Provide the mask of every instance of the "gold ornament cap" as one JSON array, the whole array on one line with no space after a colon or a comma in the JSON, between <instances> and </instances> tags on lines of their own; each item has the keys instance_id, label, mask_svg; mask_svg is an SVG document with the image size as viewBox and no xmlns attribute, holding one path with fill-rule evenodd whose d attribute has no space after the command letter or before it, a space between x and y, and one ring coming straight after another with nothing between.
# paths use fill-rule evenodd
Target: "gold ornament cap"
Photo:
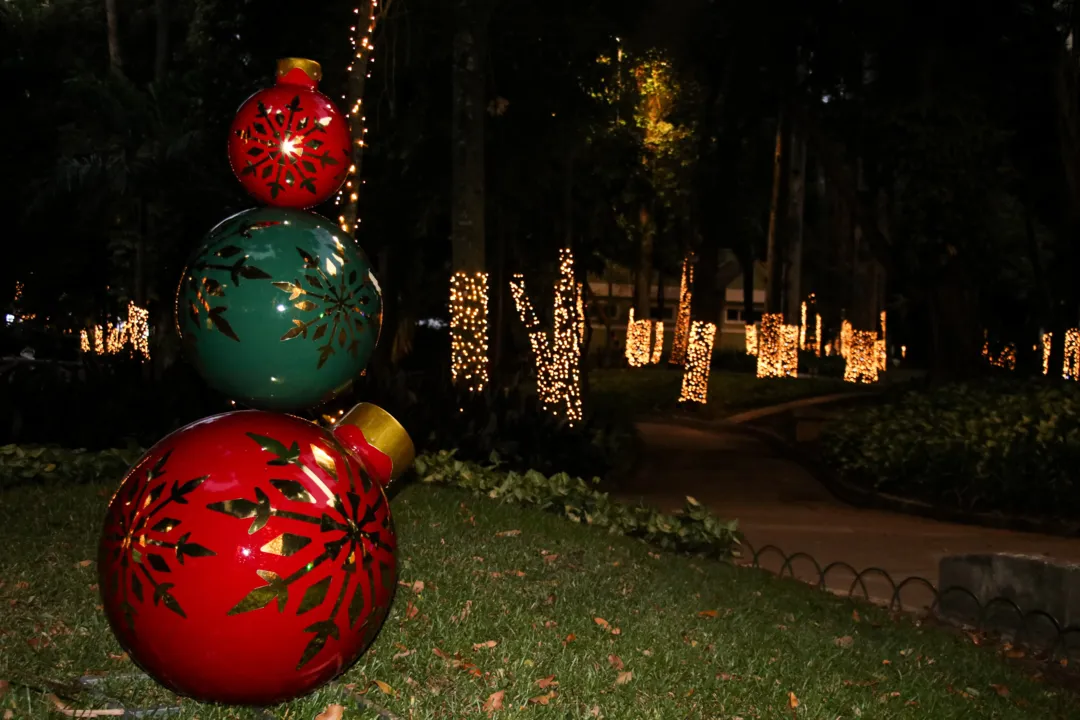
<instances>
[{"instance_id":1,"label":"gold ornament cap","mask_svg":"<svg viewBox=\"0 0 1080 720\"><path fill-rule=\"evenodd\" d=\"M336 423L337 427L348 425L355 427L361 431L367 443L390 459L392 465L389 480L394 481L411 467L415 458L415 447L408 433L400 423L386 411L376 405L368 403L360 403L353 408Z\"/></svg>"},{"instance_id":2,"label":"gold ornament cap","mask_svg":"<svg viewBox=\"0 0 1080 720\"><path fill-rule=\"evenodd\" d=\"M309 59L299 58L284 58L277 61L277 78L280 80L292 70L297 69L301 70L316 83L320 82L322 77L321 65L317 62Z\"/></svg>"}]
</instances>

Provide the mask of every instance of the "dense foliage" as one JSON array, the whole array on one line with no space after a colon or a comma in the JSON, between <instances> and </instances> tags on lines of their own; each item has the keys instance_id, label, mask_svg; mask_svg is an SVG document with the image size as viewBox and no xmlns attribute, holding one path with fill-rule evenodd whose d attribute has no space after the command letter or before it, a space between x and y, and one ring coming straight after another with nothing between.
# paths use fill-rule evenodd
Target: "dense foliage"
<instances>
[{"instance_id":1,"label":"dense foliage","mask_svg":"<svg viewBox=\"0 0 1080 720\"><path fill-rule=\"evenodd\" d=\"M1056 386L1002 381L949 385L929 390L911 391L878 405L853 410L842 419L825 427L820 449L826 463L845 479L880 492L930 503L936 506L974 512L997 512L1012 516L1027 516L1069 520L1080 520L1080 388L1073 384Z\"/></svg>"}]
</instances>

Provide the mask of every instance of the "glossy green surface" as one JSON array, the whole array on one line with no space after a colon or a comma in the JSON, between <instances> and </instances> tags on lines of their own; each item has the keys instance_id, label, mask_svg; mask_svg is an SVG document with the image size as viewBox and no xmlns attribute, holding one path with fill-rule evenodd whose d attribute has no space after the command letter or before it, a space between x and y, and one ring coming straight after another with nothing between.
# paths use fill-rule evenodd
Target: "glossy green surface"
<instances>
[{"instance_id":1,"label":"glossy green surface","mask_svg":"<svg viewBox=\"0 0 1080 720\"><path fill-rule=\"evenodd\" d=\"M296 410L314 407L346 389L365 368L378 341L381 317L381 293L368 259L356 243L328 219L308 212L275 208L255 208L230 217L214 228L189 262L177 291L176 318L187 356L208 384L237 402L257 409Z\"/></svg>"}]
</instances>

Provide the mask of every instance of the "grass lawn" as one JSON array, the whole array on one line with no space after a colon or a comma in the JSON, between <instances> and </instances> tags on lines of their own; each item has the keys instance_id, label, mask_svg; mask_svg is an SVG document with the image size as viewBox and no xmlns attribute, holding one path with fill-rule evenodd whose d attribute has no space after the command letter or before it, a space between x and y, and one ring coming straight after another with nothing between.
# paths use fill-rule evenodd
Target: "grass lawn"
<instances>
[{"instance_id":1,"label":"grass lawn","mask_svg":"<svg viewBox=\"0 0 1080 720\"><path fill-rule=\"evenodd\" d=\"M715 371L710 374L707 406L695 409L698 415L719 418L748 409L782 403L806 397L856 391L857 387L835 378L808 377L802 378L760 379L750 373ZM589 376L591 399L596 408L623 414L638 415L667 413L677 410L683 375L681 369L652 368L592 370Z\"/></svg>"},{"instance_id":2,"label":"grass lawn","mask_svg":"<svg viewBox=\"0 0 1080 720\"><path fill-rule=\"evenodd\" d=\"M355 691L403 719L485 717L484 702L503 706L494 717L647 719L772 718L1077 718L1080 705L1074 696L1029 678L984 647L885 613L755 571L652 551L643 544L535 511L497 503L456 489L417 485L406 488L393 502L400 543L401 588L383 633L367 656L342 679L310 697L264 712L183 702L171 717L209 719L272 717L310 720L332 703L346 706L345 718L376 718L376 711L357 707ZM51 708L43 693L26 687L98 673L104 690L133 707L172 706L179 701L138 674L113 640L99 605L93 556L106 499L101 486L16 488L0 495L0 678L13 682L0 703L0 717L45 718Z\"/></svg>"}]
</instances>

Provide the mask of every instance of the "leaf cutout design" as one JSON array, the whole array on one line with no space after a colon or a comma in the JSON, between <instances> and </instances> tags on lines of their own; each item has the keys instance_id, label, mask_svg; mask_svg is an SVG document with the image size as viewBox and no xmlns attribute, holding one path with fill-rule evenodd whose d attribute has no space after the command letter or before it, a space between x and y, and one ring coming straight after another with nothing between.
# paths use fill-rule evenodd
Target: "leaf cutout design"
<instances>
[{"instance_id":1,"label":"leaf cutout design","mask_svg":"<svg viewBox=\"0 0 1080 720\"><path fill-rule=\"evenodd\" d=\"M273 171L273 166L268 164L264 166L261 175L261 179L265 179L269 178Z\"/></svg>"},{"instance_id":2,"label":"leaf cutout design","mask_svg":"<svg viewBox=\"0 0 1080 720\"><path fill-rule=\"evenodd\" d=\"M347 333L343 327L339 332L338 341L339 347L345 347L347 337Z\"/></svg>"},{"instance_id":3,"label":"leaf cutout design","mask_svg":"<svg viewBox=\"0 0 1080 720\"><path fill-rule=\"evenodd\" d=\"M191 532L185 534L177 541L176 550L176 556L178 561L182 566L185 557L205 557L216 556L215 552L199 544L188 542Z\"/></svg>"},{"instance_id":4,"label":"leaf cutout design","mask_svg":"<svg viewBox=\"0 0 1080 720\"><path fill-rule=\"evenodd\" d=\"M185 613L178 602L168 591L175 585L172 583L159 583L154 590L154 606L160 601L169 609L182 617L186 617Z\"/></svg>"},{"instance_id":5,"label":"leaf cutout design","mask_svg":"<svg viewBox=\"0 0 1080 720\"><path fill-rule=\"evenodd\" d=\"M239 519L247 519L255 516L257 509L257 503L244 499L238 499L207 504L207 509L229 515Z\"/></svg>"},{"instance_id":6,"label":"leaf cutout design","mask_svg":"<svg viewBox=\"0 0 1080 720\"><path fill-rule=\"evenodd\" d=\"M180 524L180 520L166 517L156 523L151 529L154 532L167 533Z\"/></svg>"},{"instance_id":7,"label":"leaf cutout design","mask_svg":"<svg viewBox=\"0 0 1080 720\"><path fill-rule=\"evenodd\" d=\"M141 602L143 601L143 585L136 573L132 573L131 580L131 589L136 598Z\"/></svg>"},{"instance_id":8,"label":"leaf cutout design","mask_svg":"<svg viewBox=\"0 0 1080 720\"><path fill-rule=\"evenodd\" d=\"M320 358L316 368L320 370L335 352L332 344L328 344L319 348L320 354Z\"/></svg>"},{"instance_id":9,"label":"leaf cutout design","mask_svg":"<svg viewBox=\"0 0 1080 720\"><path fill-rule=\"evenodd\" d=\"M179 504L187 504L186 496L196 489L209 478L209 474L200 477L192 479L186 482L178 487L175 481L170 490L170 500Z\"/></svg>"},{"instance_id":10,"label":"leaf cutout design","mask_svg":"<svg viewBox=\"0 0 1080 720\"><path fill-rule=\"evenodd\" d=\"M233 256L241 252L241 248L233 245L228 245L222 248L221 248L215 252L215 256L225 259Z\"/></svg>"},{"instance_id":11,"label":"leaf cutout design","mask_svg":"<svg viewBox=\"0 0 1080 720\"><path fill-rule=\"evenodd\" d=\"M324 289L322 284L318 276L312 274L308 274L304 277L310 285L318 289Z\"/></svg>"},{"instance_id":12,"label":"leaf cutout design","mask_svg":"<svg viewBox=\"0 0 1080 720\"><path fill-rule=\"evenodd\" d=\"M317 465L326 473L337 481L337 475L336 462L334 456L319 446L312 444L310 448Z\"/></svg>"},{"instance_id":13,"label":"leaf cutout design","mask_svg":"<svg viewBox=\"0 0 1080 720\"><path fill-rule=\"evenodd\" d=\"M256 157L263 154L263 149L259 147L252 147L247 151L247 155L254 157Z\"/></svg>"},{"instance_id":14,"label":"leaf cutout design","mask_svg":"<svg viewBox=\"0 0 1080 720\"><path fill-rule=\"evenodd\" d=\"M276 439L249 432L245 434L258 444L262 450L269 452L276 456L275 460L268 463L271 465L285 465L289 463L293 463L298 464L300 453L299 445L294 441L289 449L282 443Z\"/></svg>"},{"instance_id":15,"label":"leaf cutout design","mask_svg":"<svg viewBox=\"0 0 1080 720\"><path fill-rule=\"evenodd\" d=\"M328 324L324 324L317 327L313 335L313 339L317 341L323 337L326 333L328 329Z\"/></svg>"},{"instance_id":16,"label":"leaf cutout design","mask_svg":"<svg viewBox=\"0 0 1080 720\"><path fill-rule=\"evenodd\" d=\"M159 555L155 554L148 554L147 559L150 566L155 570L159 572L166 573L171 572L171 569L165 559Z\"/></svg>"},{"instance_id":17,"label":"leaf cutout design","mask_svg":"<svg viewBox=\"0 0 1080 720\"><path fill-rule=\"evenodd\" d=\"M275 599L278 601L278 611L283 613L288 597L288 587L282 578L272 571L262 570L256 570L259 577L266 581L267 585L254 588L227 613L230 616L264 608Z\"/></svg>"},{"instance_id":18,"label":"leaf cutout design","mask_svg":"<svg viewBox=\"0 0 1080 720\"><path fill-rule=\"evenodd\" d=\"M301 322L294 319L295 326L285 333L280 339L280 341L285 341L290 340L302 335L306 336L306 331L307 327Z\"/></svg>"},{"instance_id":19,"label":"leaf cutout design","mask_svg":"<svg viewBox=\"0 0 1080 720\"><path fill-rule=\"evenodd\" d=\"M217 330L227 337L239 343L239 339L235 332L223 315L227 308L223 307L220 307L211 309L208 315L208 319Z\"/></svg>"},{"instance_id":20,"label":"leaf cutout design","mask_svg":"<svg viewBox=\"0 0 1080 720\"><path fill-rule=\"evenodd\" d=\"M348 615L350 627L355 627L357 623L363 615L366 607L366 602L364 596L364 588L357 582L354 593L348 608Z\"/></svg>"},{"instance_id":21,"label":"leaf cutout design","mask_svg":"<svg viewBox=\"0 0 1080 720\"><path fill-rule=\"evenodd\" d=\"M313 302L305 300L295 303L294 306L295 308L303 312L309 312L313 310L317 309L317 305Z\"/></svg>"},{"instance_id":22,"label":"leaf cutout design","mask_svg":"<svg viewBox=\"0 0 1080 720\"><path fill-rule=\"evenodd\" d=\"M289 301L293 301L306 293L298 283L295 284L287 281L276 281L271 283L275 287L290 294Z\"/></svg>"},{"instance_id":23,"label":"leaf cutout design","mask_svg":"<svg viewBox=\"0 0 1080 720\"><path fill-rule=\"evenodd\" d=\"M316 168L314 163L308 160L301 160L301 166L307 171L312 173L316 172Z\"/></svg>"},{"instance_id":24,"label":"leaf cutout design","mask_svg":"<svg viewBox=\"0 0 1080 720\"><path fill-rule=\"evenodd\" d=\"M282 533L260 548L261 552L283 557L290 557L304 548L312 542L310 537L288 533Z\"/></svg>"},{"instance_id":25,"label":"leaf cutout design","mask_svg":"<svg viewBox=\"0 0 1080 720\"><path fill-rule=\"evenodd\" d=\"M305 269L318 269L318 261L305 251L298 247L296 249L300 255L305 265Z\"/></svg>"},{"instance_id":26,"label":"leaf cutout design","mask_svg":"<svg viewBox=\"0 0 1080 720\"><path fill-rule=\"evenodd\" d=\"M316 138L308 140L307 145L311 150L317 150L324 145L322 141ZM305 122L307 119L305 117Z\"/></svg>"},{"instance_id":27,"label":"leaf cutout design","mask_svg":"<svg viewBox=\"0 0 1080 720\"><path fill-rule=\"evenodd\" d=\"M316 608L324 602L328 593L332 580L332 576L326 576L308 588L303 595L297 614L303 614Z\"/></svg>"},{"instance_id":28,"label":"leaf cutout design","mask_svg":"<svg viewBox=\"0 0 1080 720\"><path fill-rule=\"evenodd\" d=\"M239 269L240 276L246 279L256 280L265 279L270 279L271 275L260 269L254 266L245 265Z\"/></svg>"},{"instance_id":29,"label":"leaf cutout design","mask_svg":"<svg viewBox=\"0 0 1080 720\"><path fill-rule=\"evenodd\" d=\"M270 479L270 483L285 497L290 501L308 503L314 503L315 499L302 483L296 481L284 479Z\"/></svg>"},{"instance_id":30,"label":"leaf cutout design","mask_svg":"<svg viewBox=\"0 0 1080 720\"><path fill-rule=\"evenodd\" d=\"M224 287L220 282L212 278L206 277L208 278L203 278L203 285L206 295L212 297L224 297L225 294Z\"/></svg>"},{"instance_id":31,"label":"leaf cutout design","mask_svg":"<svg viewBox=\"0 0 1080 720\"><path fill-rule=\"evenodd\" d=\"M296 669L299 670L310 661L325 647L326 643L329 638L339 639L339 632L337 626L331 621L320 621L306 628L304 632L312 632L316 633L315 637L310 641L303 654L298 664Z\"/></svg>"}]
</instances>

